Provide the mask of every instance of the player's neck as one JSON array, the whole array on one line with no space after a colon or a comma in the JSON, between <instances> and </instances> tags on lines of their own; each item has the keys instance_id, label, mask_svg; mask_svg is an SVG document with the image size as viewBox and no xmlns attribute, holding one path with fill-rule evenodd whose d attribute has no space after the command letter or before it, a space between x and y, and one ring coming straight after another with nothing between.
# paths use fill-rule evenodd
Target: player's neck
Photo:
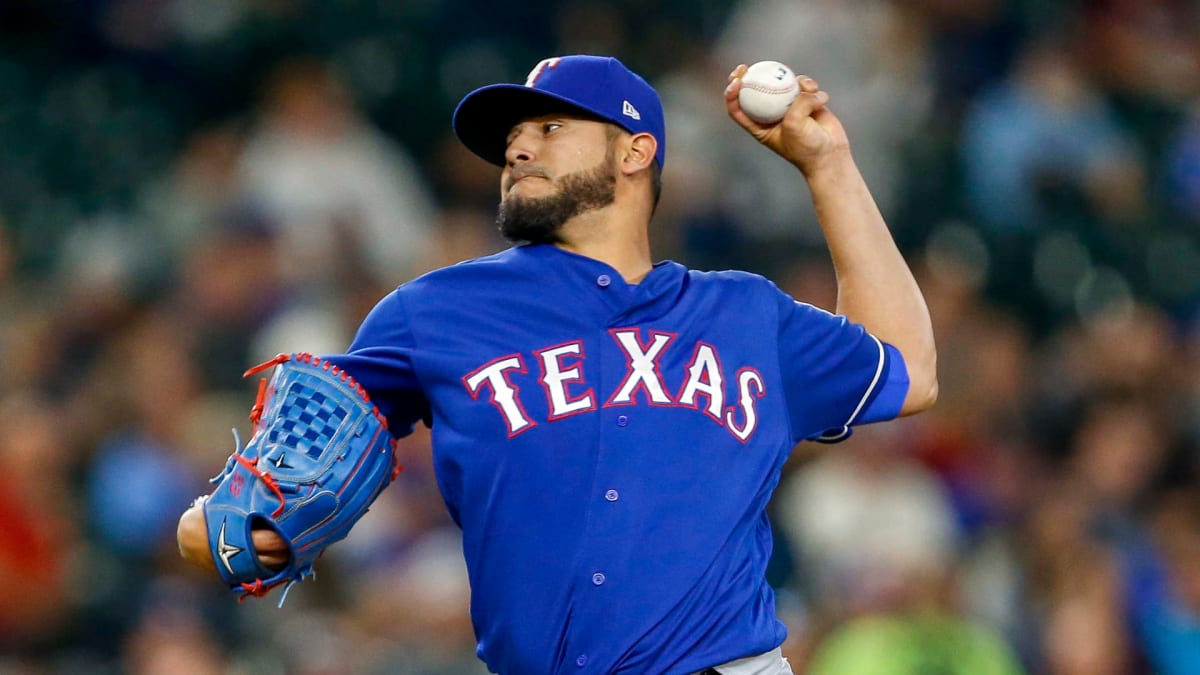
<instances>
[{"instance_id":1,"label":"player's neck","mask_svg":"<svg viewBox=\"0 0 1200 675\"><path fill-rule=\"evenodd\" d=\"M565 225L562 232L563 240L558 246L568 251L604 262L614 268L628 284L638 283L652 270L652 263L647 224L634 218L619 216L622 212L610 207L583 214Z\"/></svg>"}]
</instances>

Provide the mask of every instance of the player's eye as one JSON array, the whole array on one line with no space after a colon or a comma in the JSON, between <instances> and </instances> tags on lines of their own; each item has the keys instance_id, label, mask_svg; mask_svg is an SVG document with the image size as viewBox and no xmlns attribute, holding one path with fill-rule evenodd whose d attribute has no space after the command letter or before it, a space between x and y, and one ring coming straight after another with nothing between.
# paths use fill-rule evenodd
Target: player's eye
<instances>
[{"instance_id":1,"label":"player's eye","mask_svg":"<svg viewBox=\"0 0 1200 675\"><path fill-rule=\"evenodd\" d=\"M561 123L553 122L547 122L543 124L543 134L549 134L563 126Z\"/></svg>"}]
</instances>

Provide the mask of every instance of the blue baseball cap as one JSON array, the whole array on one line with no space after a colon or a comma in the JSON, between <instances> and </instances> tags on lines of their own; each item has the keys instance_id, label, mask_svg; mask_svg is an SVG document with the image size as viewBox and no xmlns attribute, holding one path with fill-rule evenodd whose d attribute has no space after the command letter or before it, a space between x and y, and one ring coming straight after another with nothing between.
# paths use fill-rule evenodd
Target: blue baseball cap
<instances>
[{"instance_id":1,"label":"blue baseball cap","mask_svg":"<svg viewBox=\"0 0 1200 675\"><path fill-rule=\"evenodd\" d=\"M661 170L665 160L665 127L662 106L657 93L646 81L615 58L586 55L570 55L543 60L531 71L524 85L512 84L494 84L477 89L466 95L457 106L452 122L455 133L463 144L476 155L497 166L504 166L508 134L515 125L525 119L555 112L578 112L611 122L632 133L649 132L658 142L656 159Z\"/></svg>"}]
</instances>

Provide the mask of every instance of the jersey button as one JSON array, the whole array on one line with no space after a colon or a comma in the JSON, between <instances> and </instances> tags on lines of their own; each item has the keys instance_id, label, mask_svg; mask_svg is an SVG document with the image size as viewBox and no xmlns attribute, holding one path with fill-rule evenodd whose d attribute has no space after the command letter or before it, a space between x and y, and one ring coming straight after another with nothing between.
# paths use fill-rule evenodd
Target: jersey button
<instances>
[{"instance_id":1,"label":"jersey button","mask_svg":"<svg viewBox=\"0 0 1200 675\"><path fill-rule=\"evenodd\" d=\"M611 277L606 274L602 274L597 277L596 281L597 285L603 288L607 288L611 283Z\"/></svg>"},{"instance_id":2,"label":"jersey button","mask_svg":"<svg viewBox=\"0 0 1200 675\"><path fill-rule=\"evenodd\" d=\"M619 498L619 494L617 490L613 489L608 489L604 496L606 500L610 502L616 502Z\"/></svg>"},{"instance_id":3,"label":"jersey button","mask_svg":"<svg viewBox=\"0 0 1200 675\"><path fill-rule=\"evenodd\" d=\"M586 654L580 654L575 661L577 666L582 668L587 664L588 658Z\"/></svg>"},{"instance_id":4,"label":"jersey button","mask_svg":"<svg viewBox=\"0 0 1200 675\"><path fill-rule=\"evenodd\" d=\"M620 427L626 427L629 422L629 417L625 415L619 415L616 419L616 424Z\"/></svg>"},{"instance_id":5,"label":"jersey button","mask_svg":"<svg viewBox=\"0 0 1200 675\"><path fill-rule=\"evenodd\" d=\"M604 584L606 580L606 576L602 573L598 572L593 574L592 579L592 583L596 586L600 586Z\"/></svg>"}]
</instances>

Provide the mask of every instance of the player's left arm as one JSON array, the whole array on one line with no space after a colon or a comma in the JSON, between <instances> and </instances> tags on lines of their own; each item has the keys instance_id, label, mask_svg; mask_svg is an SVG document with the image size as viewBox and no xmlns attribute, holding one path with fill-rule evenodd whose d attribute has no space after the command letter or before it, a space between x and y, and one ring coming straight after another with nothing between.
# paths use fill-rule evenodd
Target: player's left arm
<instances>
[{"instance_id":1,"label":"player's left arm","mask_svg":"<svg viewBox=\"0 0 1200 675\"><path fill-rule=\"evenodd\" d=\"M937 396L936 352L928 307L909 267L897 247L885 221L851 155L848 138L839 120L826 105L830 97L811 78L799 77L801 91L781 122L764 126L751 121L739 107L738 94L746 67L741 65L731 74L725 97L729 116L759 141L797 167L805 177L834 264L838 286L837 312L864 326L873 335L896 348L902 354L910 385L899 414L912 414L931 407Z\"/></svg>"},{"instance_id":2,"label":"player's left arm","mask_svg":"<svg viewBox=\"0 0 1200 675\"><path fill-rule=\"evenodd\" d=\"M181 517L176 531L182 558L219 576L235 591L261 595L279 583L292 583L312 574L312 564L324 549L345 536L385 486L399 474L395 440L409 434L418 420L430 420L429 407L414 371L415 343L399 289L381 301L364 321L347 353L317 357L307 354L282 355L246 373L251 374L272 366L276 370L269 383L264 379L251 415L256 431L244 449L240 443L216 480L214 494L199 498Z\"/></svg>"}]
</instances>

